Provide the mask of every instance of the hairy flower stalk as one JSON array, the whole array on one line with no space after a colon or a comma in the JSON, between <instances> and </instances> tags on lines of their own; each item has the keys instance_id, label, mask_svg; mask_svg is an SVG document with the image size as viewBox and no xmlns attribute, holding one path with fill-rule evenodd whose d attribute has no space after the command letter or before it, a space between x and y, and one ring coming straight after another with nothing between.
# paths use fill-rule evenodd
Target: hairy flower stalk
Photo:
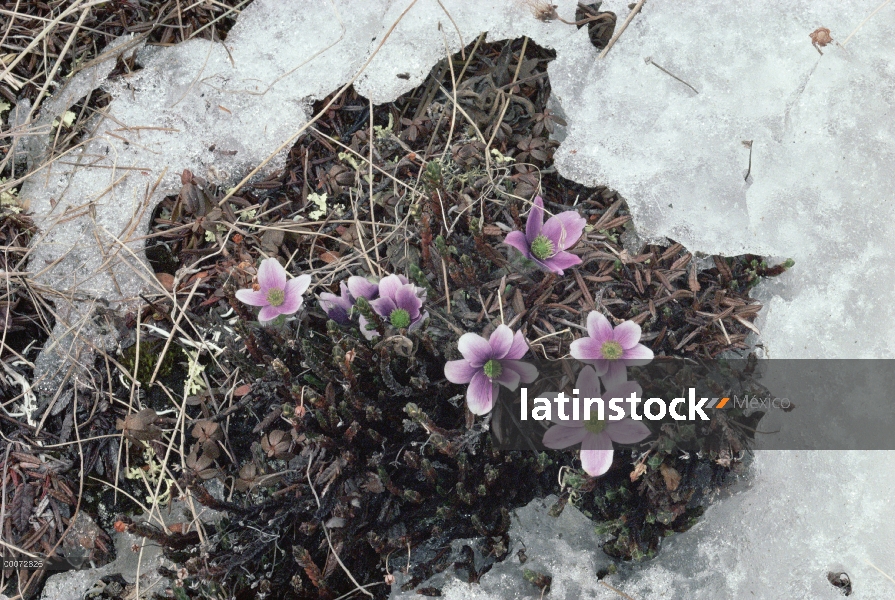
<instances>
[{"instance_id":1,"label":"hairy flower stalk","mask_svg":"<svg viewBox=\"0 0 895 600\"><path fill-rule=\"evenodd\" d=\"M460 360L448 361L445 365L445 377L453 383L467 384L467 406L472 414L483 415L490 411L498 394L498 386L501 385L512 391L516 390L520 382L531 383L537 376L538 371L534 365L520 360L528 350L528 344L521 332L514 333L507 325L499 325L488 339L473 333L467 333L460 337L457 346L464 358Z\"/></svg>"},{"instance_id":2,"label":"hairy flower stalk","mask_svg":"<svg viewBox=\"0 0 895 600\"><path fill-rule=\"evenodd\" d=\"M525 233L513 231L508 234L503 242L518 250L527 258L533 261L543 270L562 275L565 269L581 263L581 258L566 251L578 242L582 235L586 221L575 211L567 211L557 214L544 222L544 207L543 200L539 195L535 199L527 220Z\"/></svg>"},{"instance_id":3,"label":"hairy flower stalk","mask_svg":"<svg viewBox=\"0 0 895 600\"><path fill-rule=\"evenodd\" d=\"M275 258L267 258L261 262L258 271L258 289L241 289L236 292L236 298L240 301L251 306L261 307L259 314L259 322L267 323L282 315L290 315L298 311L303 302L303 295L307 290L311 281L310 275L303 275L288 280L286 271Z\"/></svg>"}]
</instances>

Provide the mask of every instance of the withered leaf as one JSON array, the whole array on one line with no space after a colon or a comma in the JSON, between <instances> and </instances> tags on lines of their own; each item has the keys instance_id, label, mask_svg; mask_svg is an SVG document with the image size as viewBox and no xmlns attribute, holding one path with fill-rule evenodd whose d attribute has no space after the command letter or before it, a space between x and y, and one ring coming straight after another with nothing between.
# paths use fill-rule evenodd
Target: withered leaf
<instances>
[{"instance_id":1,"label":"withered leaf","mask_svg":"<svg viewBox=\"0 0 895 600\"><path fill-rule=\"evenodd\" d=\"M203 480L210 479L216 476L218 471L214 466L214 459L208 454L204 452L201 456L197 453L199 444L195 444L192 448L190 453L187 457L186 462L186 467L192 471L196 476Z\"/></svg>"},{"instance_id":2,"label":"withered leaf","mask_svg":"<svg viewBox=\"0 0 895 600\"><path fill-rule=\"evenodd\" d=\"M674 491L679 487L680 483L681 477L677 470L662 463L660 467L660 472L664 479L666 487L669 491Z\"/></svg>"},{"instance_id":3,"label":"withered leaf","mask_svg":"<svg viewBox=\"0 0 895 600\"><path fill-rule=\"evenodd\" d=\"M29 520L32 512L34 499L36 494L36 487L30 484L26 483L17 486L10 505L10 515L13 524L19 532L24 532L28 530Z\"/></svg>"},{"instance_id":4,"label":"withered leaf","mask_svg":"<svg viewBox=\"0 0 895 600\"><path fill-rule=\"evenodd\" d=\"M701 287L698 281L697 276L696 263L692 262L690 265L688 284L690 289L693 293L700 291Z\"/></svg>"},{"instance_id":5,"label":"withered leaf","mask_svg":"<svg viewBox=\"0 0 895 600\"><path fill-rule=\"evenodd\" d=\"M218 441L223 439L223 433L218 423L207 419L203 419L196 422L191 432L192 436L199 441L203 443L207 441Z\"/></svg>"},{"instance_id":6,"label":"withered leaf","mask_svg":"<svg viewBox=\"0 0 895 600\"><path fill-rule=\"evenodd\" d=\"M343 546L343 542L337 542L334 547L333 551L327 557L323 571L323 579L325 580L331 576L335 571L336 567L338 566L338 562L335 557L342 552Z\"/></svg>"},{"instance_id":7,"label":"withered leaf","mask_svg":"<svg viewBox=\"0 0 895 600\"><path fill-rule=\"evenodd\" d=\"M291 444L291 439L286 431L280 430L273 430L262 437L261 444L261 448L269 458L286 458L291 456L289 452Z\"/></svg>"},{"instance_id":8,"label":"withered leaf","mask_svg":"<svg viewBox=\"0 0 895 600\"><path fill-rule=\"evenodd\" d=\"M213 205L210 199L202 188L194 183L191 180L183 185L178 195L178 199L184 211L188 214L196 216L204 216L210 210ZM188 174L188 171L183 172Z\"/></svg>"},{"instance_id":9,"label":"withered leaf","mask_svg":"<svg viewBox=\"0 0 895 600\"><path fill-rule=\"evenodd\" d=\"M378 475L371 472L367 474L367 480L361 487L365 490L372 493L377 494L383 493L385 489Z\"/></svg>"},{"instance_id":10,"label":"withered leaf","mask_svg":"<svg viewBox=\"0 0 895 600\"><path fill-rule=\"evenodd\" d=\"M262 249L271 254L276 254L280 246L283 242L285 231L274 229L268 229L261 235L261 243Z\"/></svg>"},{"instance_id":11,"label":"withered leaf","mask_svg":"<svg viewBox=\"0 0 895 600\"><path fill-rule=\"evenodd\" d=\"M116 419L116 428L122 430L127 437L138 440L147 441L160 438L161 433L161 429L155 425L158 418L157 414L153 409L147 408L134 413L130 413L123 419Z\"/></svg>"}]
</instances>

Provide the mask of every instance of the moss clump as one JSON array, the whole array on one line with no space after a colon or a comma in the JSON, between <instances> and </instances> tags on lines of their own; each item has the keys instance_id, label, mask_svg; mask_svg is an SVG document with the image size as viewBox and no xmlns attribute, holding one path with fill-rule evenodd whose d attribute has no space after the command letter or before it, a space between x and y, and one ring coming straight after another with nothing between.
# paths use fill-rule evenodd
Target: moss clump
<instances>
[{"instance_id":1,"label":"moss clump","mask_svg":"<svg viewBox=\"0 0 895 600\"><path fill-rule=\"evenodd\" d=\"M170 345L167 351L163 356L164 340L155 340L143 341L122 350L120 362L135 378L141 385L148 385L160 360L161 365L156 376L156 380L165 379L171 376L182 352L178 346Z\"/></svg>"}]
</instances>

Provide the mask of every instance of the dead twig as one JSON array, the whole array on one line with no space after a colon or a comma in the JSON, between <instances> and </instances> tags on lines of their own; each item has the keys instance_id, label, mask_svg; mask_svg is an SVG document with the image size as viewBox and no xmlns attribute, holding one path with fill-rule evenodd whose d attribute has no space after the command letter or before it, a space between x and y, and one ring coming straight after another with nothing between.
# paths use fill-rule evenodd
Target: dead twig
<instances>
[{"instance_id":1,"label":"dead twig","mask_svg":"<svg viewBox=\"0 0 895 600\"><path fill-rule=\"evenodd\" d=\"M642 7L646 0L639 0L620 27L607 44L606 48L602 51L598 57L600 59L604 58L608 52L613 46Z\"/></svg>"}]
</instances>

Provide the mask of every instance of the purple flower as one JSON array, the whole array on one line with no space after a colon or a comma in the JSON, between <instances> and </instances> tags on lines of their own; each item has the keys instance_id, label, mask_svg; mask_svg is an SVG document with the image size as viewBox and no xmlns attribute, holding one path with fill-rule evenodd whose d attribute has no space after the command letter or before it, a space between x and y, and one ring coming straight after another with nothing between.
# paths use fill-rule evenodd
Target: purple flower
<instances>
[{"instance_id":1,"label":"purple flower","mask_svg":"<svg viewBox=\"0 0 895 600\"><path fill-rule=\"evenodd\" d=\"M369 303L376 313L397 329L406 329L411 331L419 327L428 316L428 312L420 310L427 295L425 290L407 282L406 278L396 275L388 275L379 282L378 291L379 297Z\"/></svg>"},{"instance_id":2,"label":"purple flower","mask_svg":"<svg viewBox=\"0 0 895 600\"><path fill-rule=\"evenodd\" d=\"M625 379L626 367L646 364L655 357L651 350L639 342L642 331L639 325L630 321L626 321L613 328L606 317L595 310L588 314L587 323L588 337L581 338L572 342L570 348L571 355L576 359L586 362L594 366L598 375L603 376L605 382L611 385Z\"/></svg>"},{"instance_id":3,"label":"purple flower","mask_svg":"<svg viewBox=\"0 0 895 600\"><path fill-rule=\"evenodd\" d=\"M340 282L340 295L324 292L320 294L320 305L329 318L343 325L350 323L351 310L357 299L362 297L368 300L372 300L378 296L378 286L359 276L353 276L348 278L347 282Z\"/></svg>"},{"instance_id":4,"label":"purple flower","mask_svg":"<svg viewBox=\"0 0 895 600\"><path fill-rule=\"evenodd\" d=\"M362 297L368 300L372 300L379 296L379 288L377 284L371 282L364 277L358 276L353 276L348 278L347 287L353 299L355 300ZM408 281L402 276L398 276L404 284Z\"/></svg>"},{"instance_id":5,"label":"purple flower","mask_svg":"<svg viewBox=\"0 0 895 600\"><path fill-rule=\"evenodd\" d=\"M597 414L591 412L590 419L584 421L584 415L577 421L560 419L554 413L553 422L557 423L545 432L543 442L546 447L559 450L580 443L582 467L590 476L595 477L606 473L612 464L613 456L613 443L630 444L640 442L652 433L643 423L626 416L620 420L599 420ZM643 391L636 382L625 381L600 395L600 382L596 372L591 366L585 366L579 374L576 383L580 398L602 398L607 401L612 398L625 398L636 392L639 396Z\"/></svg>"},{"instance_id":6,"label":"purple flower","mask_svg":"<svg viewBox=\"0 0 895 600\"><path fill-rule=\"evenodd\" d=\"M345 282L340 282L340 296L329 292L324 292L320 294L319 303L320 307L324 310L329 318L343 325L350 323L350 312L354 305L354 299L351 295Z\"/></svg>"},{"instance_id":7,"label":"purple flower","mask_svg":"<svg viewBox=\"0 0 895 600\"><path fill-rule=\"evenodd\" d=\"M499 325L487 340L475 333L467 333L460 337L457 347L465 359L446 362L445 367L445 377L454 384L469 384L467 391L467 405L472 413L478 415L486 414L492 409L494 400L498 393L498 385L502 385L512 391L516 390L520 382L531 383L537 377L538 371L534 365L519 360L528 351L528 344L521 332L514 333L507 325Z\"/></svg>"},{"instance_id":8,"label":"purple flower","mask_svg":"<svg viewBox=\"0 0 895 600\"><path fill-rule=\"evenodd\" d=\"M586 220L579 215L577 211L568 211L555 215L544 222L544 207L542 197L536 196L527 220L525 234L516 230L509 233L503 242L520 251L525 257L533 261L544 270L562 275L564 270L581 263L581 258L565 251L576 244L582 235Z\"/></svg>"},{"instance_id":9,"label":"purple flower","mask_svg":"<svg viewBox=\"0 0 895 600\"><path fill-rule=\"evenodd\" d=\"M288 280L286 271L275 258L267 258L261 262L257 275L259 289L241 289L236 292L236 298L240 301L251 306L260 306L259 319L262 323L271 321L282 315L289 315L294 313L302 306L303 296L312 281L310 275L304 275Z\"/></svg>"}]
</instances>

